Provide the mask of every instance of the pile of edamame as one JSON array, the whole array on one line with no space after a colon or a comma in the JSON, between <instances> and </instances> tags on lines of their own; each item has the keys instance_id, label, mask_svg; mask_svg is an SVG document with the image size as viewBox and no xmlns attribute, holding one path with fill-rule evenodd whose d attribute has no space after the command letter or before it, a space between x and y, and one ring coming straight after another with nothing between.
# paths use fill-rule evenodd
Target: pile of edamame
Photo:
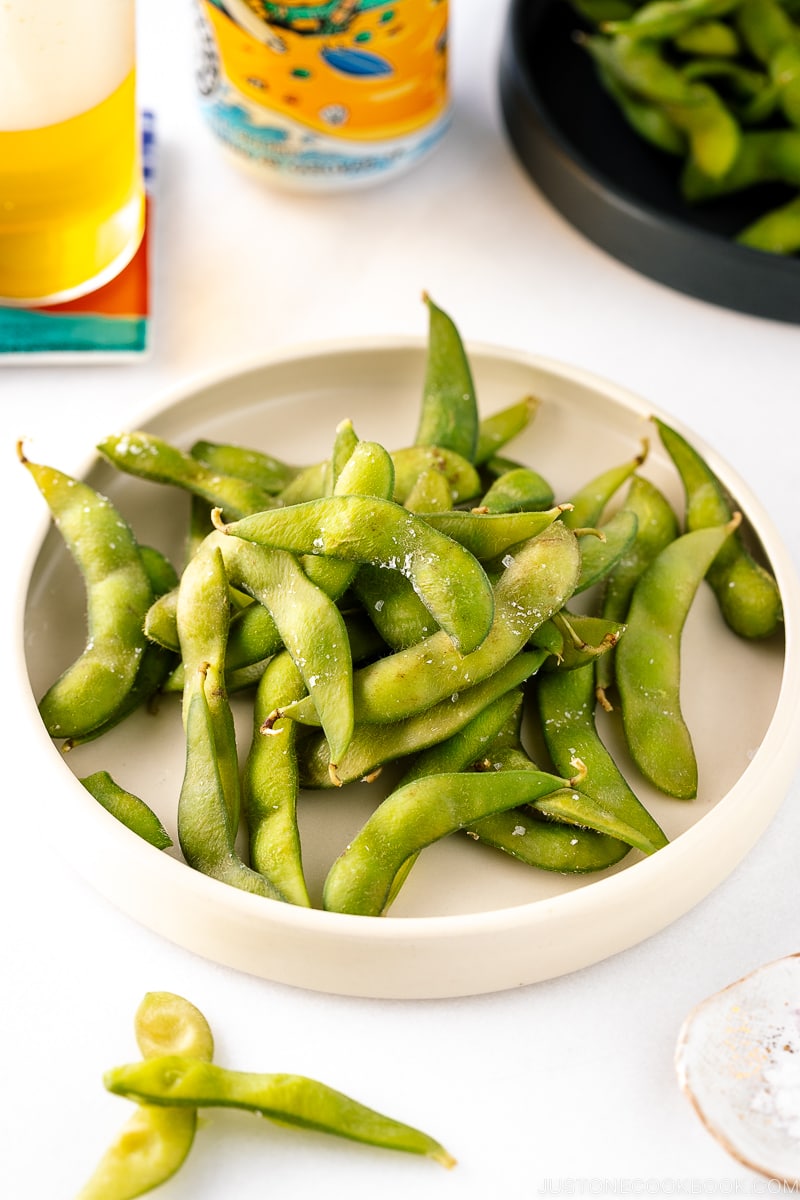
<instances>
[{"instance_id":1,"label":"pile of edamame","mask_svg":"<svg viewBox=\"0 0 800 1200\"><path fill-rule=\"evenodd\" d=\"M596 30L579 39L594 59L599 79L633 129L657 149L685 160L680 184L684 198L695 204L765 185L785 185L785 201L768 207L760 217L738 233L738 243L773 254L792 255L800 251L800 10L797 0L651 0L641 5L634 0L569 0L572 5Z\"/></svg>"},{"instance_id":2,"label":"pile of edamame","mask_svg":"<svg viewBox=\"0 0 800 1200\"><path fill-rule=\"evenodd\" d=\"M659 420L653 426L684 484L687 508L680 519L659 489L640 472L648 446L634 447L626 462L610 464L558 502L545 477L505 453L537 411L529 397L481 420L468 356L453 320L428 298L429 338L417 434L412 444L395 451L359 438L350 420L340 422L328 460L298 468L259 449L199 442L188 453L143 431L108 437L98 450L122 471L191 493L186 559L179 574L158 551L140 545L121 513L84 483L29 461L19 449L86 581L88 625L87 648L39 700L45 728L67 748L99 737L157 694L180 696L187 754L176 819L181 852L189 867L266 899L310 906L296 813L299 789L334 789L355 781L373 782L390 763L396 783L331 865L320 901L325 910L374 916L386 914L421 851L443 837L461 832L537 868L565 873L600 871L635 851L652 855L668 840L607 751L595 720L605 710L618 710L631 758L642 776L667 796L689 801L699 788L696 756L680 704L681 630L698 589L706 579L733 634L758 640L780 635L783 611L775 579L746 549L739 516L706 462L681 435ZM97 800L153 845L164 848L170 841L150 805L101 770L81 781ZM237 743L229 696L235 691L252 697L252 735L246 756ZM522 719L539 724L542 762L533 761Z\"/></svg>"}]
</instances>

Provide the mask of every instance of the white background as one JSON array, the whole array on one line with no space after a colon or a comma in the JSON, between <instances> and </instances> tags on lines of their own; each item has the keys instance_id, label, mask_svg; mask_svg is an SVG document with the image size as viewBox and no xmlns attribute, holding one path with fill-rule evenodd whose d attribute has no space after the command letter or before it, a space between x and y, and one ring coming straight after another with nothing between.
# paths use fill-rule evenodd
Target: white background
<instances>
[{"instance_id":1,"label":"white background","mask_svg":"<svg viewBox=\"0 0 800 1200\"><path fill-rule=\"evenodd\" d=\"M674 926L621 956L565 978L503 994L452 1001L392 1002L337 998L253 979L201 960L137 926L82 884L41 825L36 766L17 751L15 694L3 692L5 765L2 871L3 953L3 1080L0 1092L4 1193L16 1200L60 1200L74 1194L127 1114L127 1102L106 1095L100 1080L106 1067L136 1056L130 1020L144 991L162 989L183 993L205 1011L217 1036L217 1060L230 1066L311 1074L437 1136L460 1161L450 1174L431 1163L224 1114L210 1115L187 1166L159 1194L174 1200L317 1195L452 1198L536 1196L550 1178L557 1188L641 1187L726 1193L759 1188L759 1177L736 1165L703 1129L677 1087L672 1058L678 1028L692 1004L762 963L799 949L798 780L769 830L727 882ZM157 110L160 145L153 355L132 366L4 367L0 373L0 422L5 531L4 637L10 662L23 554L35 499L13 453L18 436L55 450L61 469L77 469L100 436L136 421L162 394L191 376L281 347L334 337L424 332L423 287L456 317L465 338L517 347L575 364L614 380L690 425L736 468L768 510L797 562L800 558L797 512L798 327L735 314L676 294L618 264L569 227L538 193L509 150L498 111L497 70L505 1L451 0L451 74L455 122L445 142L425 164L389 185L336 197L288 196L230 166L200 121L193 91L192 19L189 4L140 0L140 95Z\"/></svg>"}]
</instances>

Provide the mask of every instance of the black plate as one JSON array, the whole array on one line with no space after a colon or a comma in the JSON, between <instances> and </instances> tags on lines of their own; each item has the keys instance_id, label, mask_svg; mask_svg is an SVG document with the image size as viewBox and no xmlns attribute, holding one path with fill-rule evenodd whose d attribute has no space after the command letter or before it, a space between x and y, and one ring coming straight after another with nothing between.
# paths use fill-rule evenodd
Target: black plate
<instances>
[{"instance_id":1,"label":"black plate","mask_svg":"<svg viewBox=\"0 0 800 1200\"><path fill-rule=\"evenodd\" d=\"M679 186L680 161L653 148L632 132L596 79L592 62L572 36L582 23L566 0L512 0L503 43L500 68L500 93L503 116L512 145L530 176L556 208L580 231L612 255L642 273L687 294L737 311L789 322L800 323L800 261L741 247L730 239L757 216L795 193L775 184L702 205L690 206L681 197Z\"/></svg>"}]
</instances>

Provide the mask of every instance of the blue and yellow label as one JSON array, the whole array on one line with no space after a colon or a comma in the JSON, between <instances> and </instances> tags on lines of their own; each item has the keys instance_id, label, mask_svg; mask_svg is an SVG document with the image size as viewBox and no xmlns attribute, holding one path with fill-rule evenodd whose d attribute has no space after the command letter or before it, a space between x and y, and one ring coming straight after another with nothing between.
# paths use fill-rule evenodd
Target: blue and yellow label
<instances>
[{"instance_id":1,"label":"blue and yellow label","mask_svg":"<svg viewBox=\"0 0 800 1200\"><path fill-rule=\"evenodd\" d=\"M313 175L315 158L321 174L330 169L356 173L380 172L424 152L445 130L447 111L447 0L340 0L319 4L246 0L199 0L204 53L199 80L207 117L220 137L250 157Z\"/></svg>"}]
</instances>

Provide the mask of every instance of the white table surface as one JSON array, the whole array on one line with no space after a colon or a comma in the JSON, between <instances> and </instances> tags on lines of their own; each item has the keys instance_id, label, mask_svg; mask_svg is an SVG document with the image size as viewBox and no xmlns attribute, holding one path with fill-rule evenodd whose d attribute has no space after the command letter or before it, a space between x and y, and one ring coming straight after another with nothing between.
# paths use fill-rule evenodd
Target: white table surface
<instances>
[{"instance_id":1,"label":"white table surface","mask_svg":"<svg viewBox=\"0 0 800 1200\"><path fill-rule=\"evenodd\" d=\"M761 963L800 949L797 861L799 779L767 832L729 879L691 913L644 944L572 976L506 993L451 1001L386 1002L316 994L252 978L199 959L133 923L82 883L40 826L36 766L19 754L15 695L3 693L5 762L3 867L3 1083L0 1093L4 1194L15 1199L60 1200L74 1194L127 1114L128 1103L104 1093L101 1072L136 1055L130 1020L144 991L165 989L185 994L206 1012L217 1034L218 1060L232 1067L309 1073L438 1136L460 1161L448 1174L432 1163L223 1114L209 1116L189 1162L160 1193L167 1200L311 1195L451 1198L560 1194L763 1193L766 1181L736 1164L703 1129L677 1087L672 1058L678 1027L693 1004ZM31 493L13 454L20 435L67 471L81 466L95 440L151 409L158 397L189 378L278 348L321 339L424 332L423 287L456 317L465 338L526 349L584 367L647 397L712 442L763 502L798 562L800 555L797 515L797 327L728 312L672 292L618 264L572 229L543 199L509 150L499 116L496 75L506 1L451 0L451 73L455 122L445 142L425 164L386 186L338 196L288 196L231 166L201 122L193 92L192 18L188 0L170 6L141 0L140 98L157 110L160 146L153 353L147 362L129 366L5 367L0 371L0 441L6 524L2 635L12 639Z\"/></svg>"}]
</instances>

